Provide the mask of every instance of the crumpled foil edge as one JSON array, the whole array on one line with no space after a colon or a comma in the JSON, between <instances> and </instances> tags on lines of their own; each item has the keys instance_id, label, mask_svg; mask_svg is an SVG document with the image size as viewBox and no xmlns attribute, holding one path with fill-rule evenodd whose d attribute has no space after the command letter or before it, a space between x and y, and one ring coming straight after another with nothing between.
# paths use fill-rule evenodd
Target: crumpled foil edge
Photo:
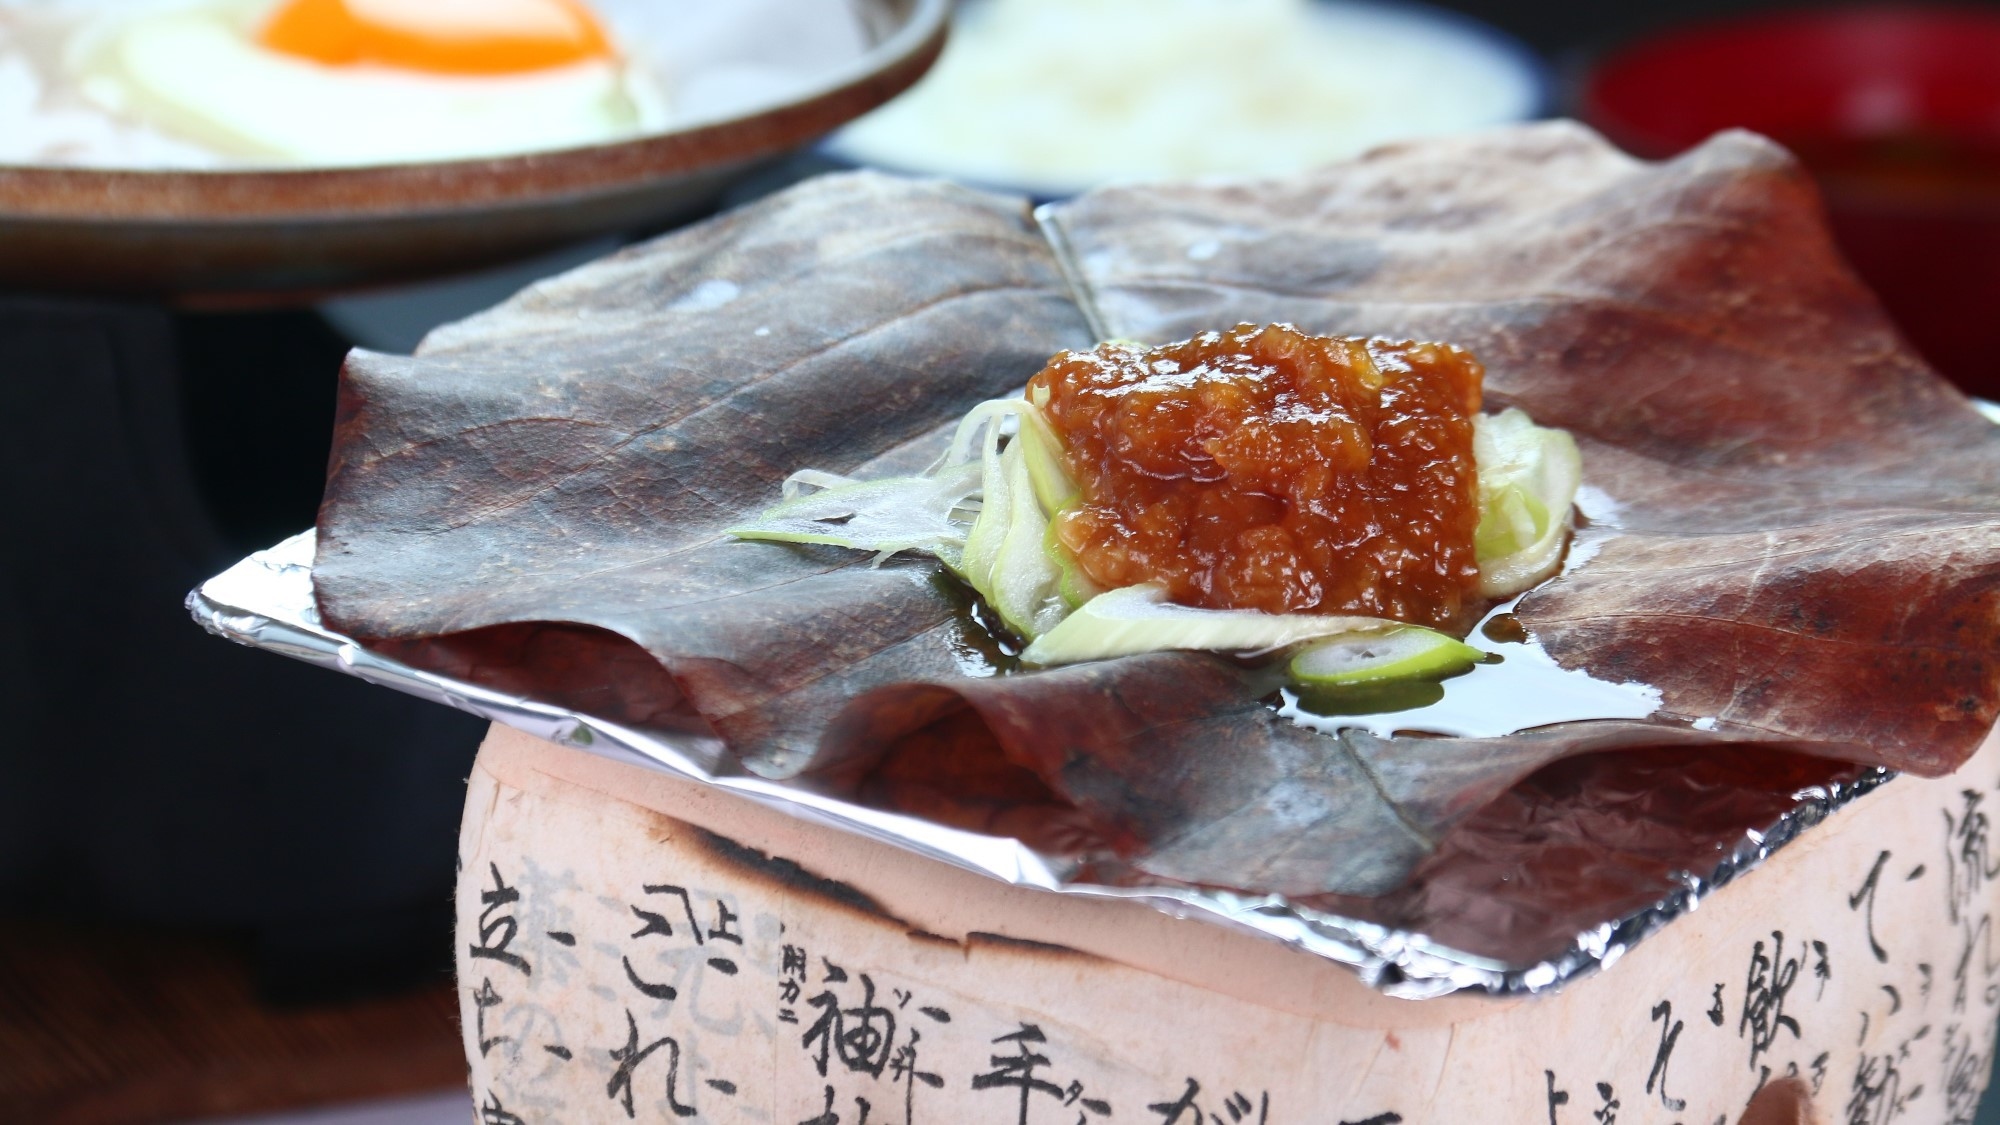
<instances>
[{"instance_id":1,"label":"crumpled foil edge","mask_svg":"<svg viewBox=\"0 0 2000 1125\"><path fill-rule=\"evenodd\" d=\"M1648 907L1578 934L1563 953L1531 965L1511 965L1444 946L1419 933L1300 907L1279 896L1165 888L1123 888L1065 882L1043 858L1015 840L986 836L860 806L752 777L714 777L697 763L715 756L687 739L629 728L528 697L508 694L421 670L368 650L320 624L310 579L315 537L309 530L252 555L188 594L186 605L196 622L218 636L443 704L557 743L733 792L793 816L872 839L1008 883L1057 893L1136 900L1174 916L1219 923L1272 938L1355 970L1364 984L1393 997L1424 1000L1462 991L1507 995L1539 993L1617 961L1638 941L1698 907L1704 897L1746 872L1836 811L1896 776L1880 768L1853 782L1801 791L1794 806L1765 829L1752 832L1708 874L1682 873L1679 889Z\"/></svg>"}]
</instances>

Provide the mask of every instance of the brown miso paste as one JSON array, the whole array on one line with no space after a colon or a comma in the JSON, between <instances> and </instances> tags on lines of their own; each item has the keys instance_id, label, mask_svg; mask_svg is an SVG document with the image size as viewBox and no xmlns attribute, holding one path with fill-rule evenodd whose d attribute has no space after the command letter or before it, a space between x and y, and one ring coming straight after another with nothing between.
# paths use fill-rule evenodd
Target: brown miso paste
<instances>
[{"instance_id":1,"label":"brown miso paste","mask_svg":"<svg viewBox=\"0 0 2000 1125\"><path fill-rule=\"evenodd\" d=\"M1445 344L1310 336L1288 325L1243 326L1152 349L1115 343L1058 355L1029 383L1029 398L1044 405L1082 489L1081 501L1057 518L1057 534L1087 575L1105 588L1164 581L1174 602L1201 607L1368 615L1454 630L1476 598L1478 575L1473 539L1479 518L1472 421L1480 407L1483 369L1467 351Z\"/></svg>"}]
</instances>

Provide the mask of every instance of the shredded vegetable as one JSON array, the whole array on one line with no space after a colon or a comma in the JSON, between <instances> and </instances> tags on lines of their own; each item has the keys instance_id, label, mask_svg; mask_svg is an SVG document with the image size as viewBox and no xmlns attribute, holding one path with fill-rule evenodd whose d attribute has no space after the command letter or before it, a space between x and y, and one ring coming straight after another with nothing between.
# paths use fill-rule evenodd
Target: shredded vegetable
<instances>
[{"instance_id":1,"label":"shredded vegetable","mask_svg":"<svg viewBox=\"0 0 2000 1125\"><path fill-rule=\"evenodd\" d=\"M1029 665L1052 665L1177 649L1256 654L1305 645L1289 664L1293 680L1306 685L1344 685L1447 675L1476 663L1484 654L1442 633L1378 618L1197 608L1168 603L1163 587L1149 584L1105 591L1093 584L1055 535L1055 519L1081 496L1057 438L1038 404L1017 398L983 402L964 417L944 457L923 474L866 481L808 469L788 478L781 502L730 533L738 538L839 546L887 555L910 550L935 556L977 591L1012 632L1030 642L1021 657ZM1582 467L1576 444L1566 432L1537 426L1518 408L1474 420L1481 518L1475 539L1483 595L1499 599L1520 592L1551 574L1560 563Z\"/></svg>"}]
</instances>

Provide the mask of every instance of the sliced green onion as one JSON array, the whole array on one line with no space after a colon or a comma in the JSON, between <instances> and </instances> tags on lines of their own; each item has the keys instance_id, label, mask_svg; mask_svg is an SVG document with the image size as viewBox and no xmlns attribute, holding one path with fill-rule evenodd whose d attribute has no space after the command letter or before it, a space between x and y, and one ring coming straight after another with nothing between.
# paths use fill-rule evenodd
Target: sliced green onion
<instances>
[{"instance_id":1,"label":"sliced green onion","mask_svg":"<svg viewBox=\"0 0 2000 1125\"><path fill-rule=\"evenodd\" d=\"M1061 570L1058 592L1071 609L1077 608L1103 593L1105 589L1092 580L1064 545L1059 541L1055 517L1051 517L1045 537L1044 549Z\"/></svg>"},{"instance_id":2,"label":"sliced green onion","mask_svg":"<svg viewBox=\"0 0 2000 1125\"><path fill-rule=\"evenodd\" d=\"M758 515L751 523L729 529L727 533L741 539L829 545L879 552L914 550L932 554L955 566L979 502L979 475L975 466L961 466L934 476L902 477L858 481L807 471L787 482L787 491L797 493ZM816 491L803 491L798 485L813 487Z\"/></svg>"},{"instance_id":3,"label":"sliced green onion","mask_svg":"<svg viewBox=\"0 0 2000 1125\"><path fill-rule=\"evenodd\" d=\"M1037 407L1020 398L979 403L961 422L945 457L923 476L861 481L810 469L795 474L786 483L784 501L728 532L738 538L841 546L886 555L908 550L924 552L942 560L989 602L1008 628L1031 640L1056 625L1090 587L1053 535L1049 517L1076 498L1079 491L1062 458L1060 444Z\"/></svg>"},{"instance_id":4,"label":"sliced green onion","mask_svg":"<svg viewBox=\"0 0 2000 1125\"><path fill-rule=\"evenodd\" d=\"M1536 426L1525 412L1511 408L1498 414L1475 417L1474 444L1482 518L1475 533L1475 548L1481 571L1480 593L1486 597L1501 598L1521 592L1548 577L1560 564L1575 497L1581 478L1581 457L1574 440L1566 431Z\"/></svg>"},{"instance_id":5,"label":"sliced green onion","mask_svg":"<svg viewBox=\"0 0 2000 1125\"><path fill-rule=\"evenodd\" d=\"M1047 549L1049 523L1033 488L1024 444L1018 437L1003 452L998 449L998 426L988 429L982 457L983 506L969 533L961 565L956 568L991 605L1009 629L1030 640L1056 626L1071 610L1058 591L1063 574Z\"/></svg>"},{"instance_id":6,"label":"sliced green onion","mask_svg":"<svg viewBox=\"0 0 2000 1125\"><path fill-rule=\"evenodd\" d=\"M1052 517L1078 500L1082 491L1063 461L1062 446L1039 408L1030 408L1019 413L1019 430L1014 440L1021 448L1033 489L1045 515Z\"/></svg>"},{"instance_id":7,"label":"sliced green onion","mask_svg":"<svg viewBox=\"0 0 2000 1125\"><path fill-rule=\"evenodd\" d=\"M1396 624L1379 618L1309 614L1273 614L1252 610L1216 610L1183 606L1167 601L1165 588L1155 583L1116 589L1087 601L1056 626L1035 639L1021 655L1025 663L1039 665L1067 664L1163 650L1195 650L1252 654L1266 652L1321 637L1392 628Z\"/></svg>"},{"instance_id":8,"label":"sliced green onion","mask_svg":"<svg viewBox=\"0 0 2000 1125\"><path fill-rule=\"evenodd\" d=\"M1468 669L1486 657L1484 653L1443 633L1417 626L1401 625L1381 631L1340 636L1310 645L1294 656L1288 668L1293 682L1315 686L1347 686L1387 681L1438 678Z\"/></svg>"}]
</instances>

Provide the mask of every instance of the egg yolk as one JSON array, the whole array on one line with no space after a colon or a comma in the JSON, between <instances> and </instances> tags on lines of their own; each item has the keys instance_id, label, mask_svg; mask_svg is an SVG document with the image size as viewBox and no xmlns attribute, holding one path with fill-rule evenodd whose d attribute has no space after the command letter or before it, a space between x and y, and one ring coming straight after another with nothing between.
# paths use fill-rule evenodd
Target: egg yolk
<instances>
[{"instance_id":1,"label":"egg yolk","mask_svg":"<svg viewBox=\"0 0 2000 1125\"><path fill-rule=\"evenodd\" d=\"M332 66L371 64L437 74L490 75L535 71L614 57L608 37L595 17L576 0L287 0L279 5L257 37L262 46L280 53Z\"/></svg>"}]
</instances>

